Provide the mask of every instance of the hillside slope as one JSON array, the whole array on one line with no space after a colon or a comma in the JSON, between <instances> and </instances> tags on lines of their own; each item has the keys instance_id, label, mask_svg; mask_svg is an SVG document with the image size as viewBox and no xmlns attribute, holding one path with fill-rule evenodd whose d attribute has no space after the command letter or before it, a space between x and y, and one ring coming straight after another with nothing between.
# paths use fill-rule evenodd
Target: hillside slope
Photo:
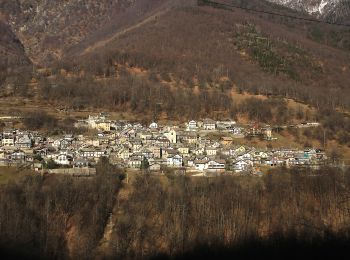
<instances>
[{"instance_id":1,"label":"hillside slope","mask_svg":"<svg viewBox=\"0 0 350 260\"><path fill-rule=\"evenodd\" d=\"M150 22L170 12L175 8L179 7L192 6L196 5L196 0L155 0L151 1L143 0L137 0L121 13L116 16L104 27L94 33L89 35L79 43L67 49L66 57L67 56L89 52L99 47L102 47L109 42L121 35L125 34Z\"/></svg>"},{"instance_id":2,"label":"hillside slope","mask_svg":"<svg viewBox=\"0 0 350 260\"><path fill-rule=\"evenodd\" d=\"M280 95L295 98L314 105L327 104L333 107L348 107L350 72L350 30L345 27L292 19L290 16L310 18L310 16L271 2L254 0L216 1L222 3L232 3L241 7L224 8L214 5L208 6L208 1L184 0L128 0L114 1L102 0L97 2L92 0L50 1L39 0L19 1L4 0L0 3L1 11L24 46L28 57L37 65L57 69L64 64L69 69L90 70L89 76L107 76L117 65L138 67L156 75L157 80L167 80L177 87L221 87L223 79L227 79L225 89L232 87L256 93ZM263 12L250 11L250 9L259 10Z\"/></svg>"},{"instance_id":3,"label":"hillside slope","mask_svg":"<svg viewBox=\"0 0 350 260\"><path fill-rule=\"evenodd\" d=\"M318 103L317 99L328 99L332 96L333 100L329 101L344 105L348 103L343 93L348 93L350 77L349 69L350 63L350 31L336 26L315 24L283 17L259 14L238 9L226 10L205 6L188 5L169 9L153 19L123 31L115 30L114 34L110 31L107 37L90 37L89 44L78 44L69 56L76 56L88 64L95 63L99 60L113 60L118 63L126 63L161 73L170 73L178 79L178 87L182 84L191 86L204 84L215 85L215 81L222 76L227 76L232 79L235 85L244 89L259 93L271 93L296 96ZM340 34L340 38L333 42L327 37L334 34ZM313 94L321 89L325 90L326 96L322 97L315 97L323 93ZM270 8L276 7L260 2L261 7ZM316 37L321 29L322 39ZM286 9L276 10L286 12ZM332 94L326 92L332 89Z\"/></svg>"},{"instance_id":4,"label":"hillside slope","mask_svg":"<svg viewBox=\"0 0 350 260\"><path fill-rule=\"evenodd\" d=\"M26 57L23 45L21 43L13 32L12 32L10 27L2 21L0 19L0 66L4 69L8 67L16 66L21 65L26 65L30 63L29 59Z\"/></svg>"},{"instance_id":5,"label":"hillside slope","mask_svg":"<svg viewBox=\"0 0 350 260\"><path fill-rule=\"evenodd\" d=\"M121 30L140 22L149 17L154 15L164 9L178 4L185 5L192 1L176 0L178 1L162 0L120 0L116 1L104 0L97 1L93 0L72 0L68 1L64 0L51 1L41 0L29 0L23 1L3 0L0 4L0 15L4 16L18 37L26 48L27 54L34 63L42 65L46 65L55 60L59 60L65 55L67 50L84 40L88 43L90 38L100 38L106 36L110 32Z\"/></svg>"},{"instance_id":6,"label":"hillside slope","mask_svg":"<svg viewBox=\"0 0 350 260\"><path fill-rule=\"evenodd\" d=\"M90 0L83 1L79 0L72 0L68 1L64 0L51 1L41 0L21 0L17 1L9 0L3 0L0 4L1 13L5 16L11 26L23 44L27 49L27 54L33 62L41 64L56 60L61 58L64 49L79 42L88 35L107 25L111 20L129 6L133 4L134 0L128 0L112 1L104 0L100 1Z\"/></svg>"}]
</instances>

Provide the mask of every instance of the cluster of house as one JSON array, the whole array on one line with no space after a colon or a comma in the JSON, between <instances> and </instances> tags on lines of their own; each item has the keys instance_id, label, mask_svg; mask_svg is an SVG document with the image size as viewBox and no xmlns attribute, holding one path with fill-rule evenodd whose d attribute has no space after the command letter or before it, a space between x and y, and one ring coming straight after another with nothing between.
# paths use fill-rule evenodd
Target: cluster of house
<instances>
[{"instance_id":1,"label":"cluster of house","mask_svg":"<svg viewBox=\"0 0 350 260\"><path fill-rule=\"evenodd\" d=\"M101 157L108 157L110 162L120 167L139 169L146 168L152 171L159 171L165 167L185 169L189 171L200 172L223 172L231 170L237 172L253 172L261 166L276 166L280 165L293 166L316 166L324 163L327 158L324 152L314 148L304 150L290 149L264 149L235 145L235 139L249 135L261 135L268 139L272 139L272 131L269 125L261 128L253 127L249 129L239 126L233 121L216 121L208 119L199 122L191 121L184 126L159 126L156 122L144 127L139 123L131 123L124 121L116 121L108 120L106 114L97 116L90 116L87 120L83 120L76 123L77 127L85 126L99 130L97 135L92 137L81 135L67 135L59 137L43 136L37 132L17 130L5 130L0 135L0 165L31 165L36 168L40 168L51 163L58 167L93 167ZM219 134L220 137L211 138L213 133Z\"/></svg>"}]
</instances>

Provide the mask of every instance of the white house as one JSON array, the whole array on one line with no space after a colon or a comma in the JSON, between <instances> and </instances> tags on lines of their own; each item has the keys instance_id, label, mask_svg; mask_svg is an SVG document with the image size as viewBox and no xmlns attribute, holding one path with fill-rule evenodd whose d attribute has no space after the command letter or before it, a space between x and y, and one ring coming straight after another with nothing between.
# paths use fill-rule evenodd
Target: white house
<instances>
[{"instance_id":1,"label":"white house","mask_svg":"<svg viewBox=\"0 0 350 260\"><path fill-rule=\"evenodd\" d=\"M67 166L71 164L72 160L71 156L70 156L65 153L61 153L59 154L58 154L54 160L56 164L61 165Z\"/></svg>"},{"instance_id":2,"label":"white house","mask_svg":"<svg viewBox=\"0 0 350 260\"><path fill-rule=\"evenodd\" d=\"M158 129L158 124L156 122L152 122L149 126L150 129Z\"/></svg>"},{"instance_id":3,"label":"white house","mask_svg":"<svg viewBox=\"0 0 350 260\"><path fill-rule=\"evenodd\" d=\"M256 151L252 153L253 157L255 158L257 157L262 159L266 159L268 156L269 155L265 152L261 151Z\"/></svg>"},{"instance_id":4,"label":"white house","mask_svg":"<svg viewBox=\"0 0 350 260\"><path fill-rule=\"evenodd\" d=\"M210 146L212 147L207 147L206 150L205 149L207 155L210 156L215 156L217 153L217 148Z\"/></svg>"},{"instance_id":5,"label":"white house","mask_svg":"<svg viewBox=\"0 0 350 260\"><path fill-rule=\"evenodd\" d=\"M7 136L9 137L4 137L2 140L2 145L5 146L14 146L15 141L14 138L15 137L13 137Z\"/></svg>"},{"instance_id":6,"label":"white house","mask_svg":"<svg viewBox=\"0 0 350 260\"><path fill-rule=\"evenodd\" d=\"M89 127L93 129L97 129L103 131L110 131L111 129L111 121L107 120L106 121L106 116L102 115L96 116L91 116L89 115L87 122Z\"/></svg>"},{"instance_id":7,"label":"white house","mask_svg":"<svg viewBox=\"0 0 350 260\"><path fill-rule=\"evenodd\" d=\"M267 127L263 129L263 132L265 139L270 140L272 140L272 129L271 127Z\"/></svg>"},{"instance_id":8,"label":"white house","mask_svg":"<svg viewBox=\"0 0 350 260\"><path fill-rule=\"evenodd\" d=\"M244 138L245 134L244 136L244 129L241 127L235 127L231 130L233 134L234 139L235 138Z\"/></svg>"},{"instance_id":9,"label":"white house","mask_svg":"<svg viewBox=\"0 0 350 260\"><path fill-rule=\"evenodd\" d=\"M207 163L207 170L210 171L221 172L225 171L225 164L226 164L224 160L212 160Z\"/></svg>"},{"instance_id":10,"label":"white house","mask_svg":"<svg viewBox=\"0 0 350 260\"><path fill-rule=\"evenodd\" d=\"M197 160L193 163L195 164L195 169L199 171L203 171L207 169L208 165L207 162L208 164L208 160Z\"/></svg>"},{"instance_id":11,"label":"white house","mask_svg":"<svg viewBox=\"0 0 350 260\"><path fill-rule=\"evenodd\" d=\"M248 170L253 167L253 162L249 160L242 160L234 162L232 166L233 166L232 168L237 172L247 171Z\"/></svg>"},{"instance_id":12,"label":"white house","mask_svg":"<svg viewBox=\"0 0 350 260\"><path fill-rule=\"evenodd\" d=\"M236 158L238 160L251 160L253 159L253 155L252 157L251 153L247 152L248 153L245 153L241 155Z\"/></svg>"},{"instance_id":13,"label":"white house","mask_svg":"<svg viewBox=\"0 0 350 260\"><path fill-rule=\"evenodd\" d=\"M205 150L204 147L200 147L202 148L196 148L190 151L194 154L199 155L203 155Z\"/></svg>"},{"instance_id":14,"label":"white house","mask_svg":"<svg viewBox=\"0 0 350 260\"><path fill-rule=\"evenodd\" d=\"M128 166L131 168L141 168L142 160L140 158L134 157L132 158L128 161Z\"/></svg>"},{"instance_id":15,"label":"white house","mask_svg":"<svg viewBox=\"0 0 350 260\"><path fill-rule=\"evenodd\" d=\"M176 154L177 155L171 155L167 157L167 165L171 167L182 167L183 165L183 159L180 155Z\"/></svg>"},{"instance_id":16,"label":"white house","mask_svg":"<svg viewBox=\"0 0 350 260\"><path fill-rule=\"evenodd\" d=\"M178 150L181 155L185 157L189 156L189 148L184 146L180 147L179 146Z\"/></svg>"},{"instance_id":17,"label":"white house","mask_svg":"<svg viewBox=\"0 0 350 260\"><path fill-rule=\"evenodd\" d=\"M26 154L23 152L25 151L19 150L15 151L11 154L11 160L14 161L19 161L24 162L26 158Z\"/></svg>"},{"instance_id":18,"label":"white house","mask_svg":"<svg viewBox=\"0 0 350 260\"><path fill-rule=\"evenodd\" d=\"M95 158L97 159L105 155L105 151L99 149L92 147L94 148L84 148L80 150L80 156L84 158Z\"/></svg>"},{"instance_id":19,"label":"white house","mask_svg":"<svg viewBox=\"0 0 350 260\"><path fill-rule=\"evenodd\" d=\"M59 139L51 140L50 138L50 142L52 142L52 146L55 148L59 148L61 144L61 139Z\"/></svg>"},{"instance_id":20,"label":"white house","mask_svg":"<svg viewBox=\"0 0 350 260\"><path fill-rule=\"evenodd\" d=\"M187 128L189 131L192 131L197 129L197 122L193 120L189 121Z\"/></svg>"},{"instance_id":21,"label":"white house","mask_svg":"<svg viewBox=\"0 0 350 260\"><path fill-rule=\"evenodd\" d=\"M128 148L124 148L119 151L118 152L117 157L124 160L129 159L130 155L132 154Z\"/></svg>"},{"instance_id":22,"label":"white house","mask_svg":"<svg viewBox=\"0 0 350 260\"><path fill-rule=\"evenodd\" d=\"M31 138L27 135L22 135L24 136L21 136L16 140L15 145L16 147L23 148L31 148L32 144L32 142Z\"/></svg>"},{"instance_id":23,"label":"white house","mask_svg":"<svg viewBox=\"0 0 350 260\"><path fill-rule=\"evenodd\" d=\"M190 159L187 159L186 165L188 166L186 167L195 167L195 160L192 158L188 158Z\"/></svg>"},{"instance_id":24,"label":"white house","mask_svg":"<svg viewBox=\"0 0 350 260\"><path fill-rule=\"evenodd\" d=\"M177 132L173 129L168 132L164 133L164 135L170 142L171 143L176 143L177 141Z\"/></svg>"},{"instance_id":25,"label":"white house","mask_svg":"<svg viewBox=\"0 0 350 260\"><path fill-rule=\"evenodd\" d=\"M205 119L203 122L203 128L206 130L215 130L216 128L216 122L214 120L210 119Z\"/></svg>"}]
</instances>

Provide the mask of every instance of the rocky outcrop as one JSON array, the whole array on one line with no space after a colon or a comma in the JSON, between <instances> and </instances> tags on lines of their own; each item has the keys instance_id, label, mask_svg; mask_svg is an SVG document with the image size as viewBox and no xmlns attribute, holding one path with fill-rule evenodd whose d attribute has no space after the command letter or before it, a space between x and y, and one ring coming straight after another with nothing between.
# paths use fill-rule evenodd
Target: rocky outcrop
<instances>
[{"instance_id":1,"label":"rocky outcrop","mask_svg":"<svg viewBox=\"0 0 350 260\"><path fill-rule=\"evenodd\" d=\"M350 16L350 1L346 0L266 0L271 2L291 8L296 10L306 12L319 18L324 19L335 22L339 22L341 21L348 20Z\"/></svg>"},{"instance_id":2,"label":"rocky outcrop","mask_svg":"<svg viewBox=\"0 0 350 260\"><path fill-rule=\"evenodd\" d=\"M105 26L114 17L131 5L136 0L121 0L117 1L101 0L97 1L93 0L19 0L3 0L0 4L0 9L2 14L6 19L20 40L27 48L26 50L28 55L34 63L43 63L51 61L61 57L64 50L77 43L83 38Z\"/></svg>"}]
</instances>

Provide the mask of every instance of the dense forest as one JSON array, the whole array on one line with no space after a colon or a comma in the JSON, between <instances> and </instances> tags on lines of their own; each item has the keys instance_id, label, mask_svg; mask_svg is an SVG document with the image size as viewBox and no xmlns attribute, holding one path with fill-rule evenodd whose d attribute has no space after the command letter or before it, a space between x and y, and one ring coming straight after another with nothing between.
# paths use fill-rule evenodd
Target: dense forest
<instances>
[{"instance_id":1,"label":"dense forest","mask_svg":"<svg viewBox=\"0 0 350 260\"><path fill-rule=\"evenodd\" d=\"M123 177L123 173L102 160L97 167L97 176L90 180L78 180L73 178L56 176L45 178L41 176L30 176L20 183L12 183L0 187L0 247L1 255L9 254L10 258L22 257L27 258L38 258L61 259L68 258L70 250L74 251L74 255L78 255L86 259L98 243L102 236L110 213L114 206Z\"/></svg>"},{"instance_id":2,"label":"dense forest","mask_svg":"<svg viewBox=\"0 0 350 260\"><path fill-rule=\"evenodd\" d=\"M323 258L322 253L340 255L348 245L350 216L349 212L350 172L335 168L326 168L318 170L275 168L263 177L245 176L238 177L226 176L215 178L192 178L174 175L169 172L163 177L140 174L129 184L122 182L124 174L104 161L98 165L98 175L91 179L75 179L71 177L35 176L29 177L22 182L9 184L0 188L1 209L0 214L0 240L1 250L15 256L49 258L96 258L100 257L135 258L201 256L208 254L257 256L264 253L275 259L287 253L283 250L292 249L290 257L306 254ZM107 243L105 233L108 228L110 233ZM331 252L331 248L343 251Z\"/></svg>"}]
</instances>

